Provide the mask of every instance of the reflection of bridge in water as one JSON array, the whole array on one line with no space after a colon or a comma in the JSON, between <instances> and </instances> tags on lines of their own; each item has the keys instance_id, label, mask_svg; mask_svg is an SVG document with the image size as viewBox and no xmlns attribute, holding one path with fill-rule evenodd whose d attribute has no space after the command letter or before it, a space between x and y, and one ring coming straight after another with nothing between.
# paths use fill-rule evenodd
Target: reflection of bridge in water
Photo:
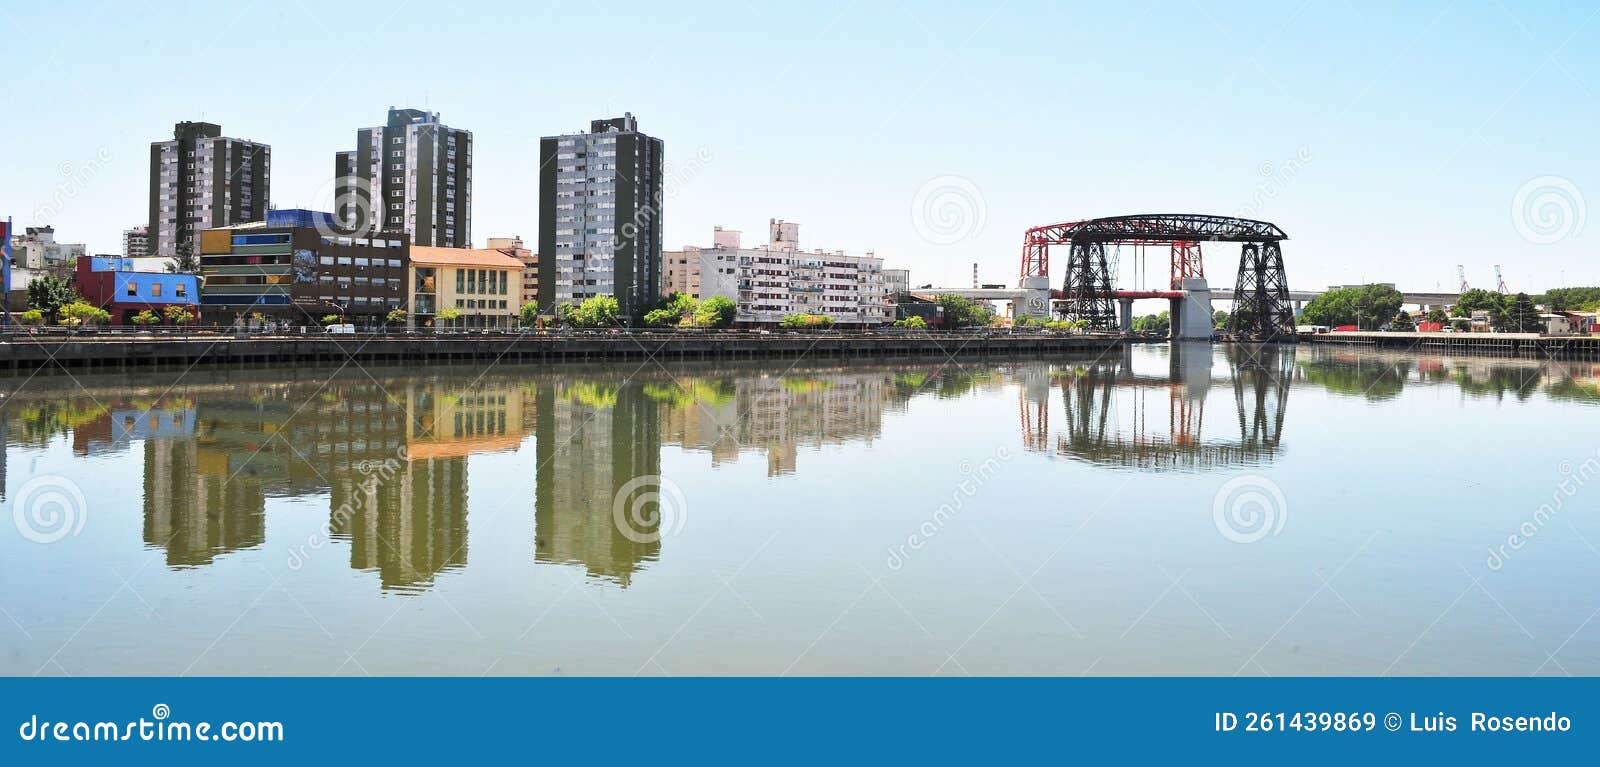
<instances>
[{"instance_id":1,"label":"reflection of bridge in water","mask_svg":"<svg viewBox=\"0 0 1600 767\"><path fill-rule=\"evenodd\" d=\"M1166 375L1135 371L1131 348L1118 357L1025 371L1019 405L1024 444L1029 451L1057 453L1102 465L1153 470L1205 470L1263 463L1272 460L1279 451L1289 386L1295 375L1295 347L1268 345L1231 345L1224 348L1230 374L1223 383L1233 389L1238 433L1229 429L1226 437L1212 437L1203 432L1205 411L1213 384L1213 348L1206 344L1173 344ZM1050 430L1050 392L1059 388L1065 422L1052 437ZM1167 425L1164 431L1152 418L1151 394L1166 392Z\"/></svg>"}]
</instances>

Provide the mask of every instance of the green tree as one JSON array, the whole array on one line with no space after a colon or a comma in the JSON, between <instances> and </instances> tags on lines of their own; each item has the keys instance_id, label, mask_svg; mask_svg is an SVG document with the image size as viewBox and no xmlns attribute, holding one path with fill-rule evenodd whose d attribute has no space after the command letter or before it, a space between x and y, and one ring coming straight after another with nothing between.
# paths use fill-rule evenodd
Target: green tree
<instances>
[{"instance_id":1,"label":"green tree","mask_svg":"<svg viewBox=\"0 0 1600 767\"><path fill-rule=\"evenodd\" d=\"M714 296L704 301L700 302L694 318L697 325L711 328L725 328L731 326L736 318L737 306L733 300L724 296Z\"/></svg>"},{"instance_id":2,"label":"green tree","mask_svg":"<svg viewBox=\"0 0 1600 767\"><path fill-rule=\"evenodd\" d=\"M59 315L63 323L74 326L83 325L98 325L108 323L110 319L110 313L86 302L79 300L63 306L59 311Z\"/></svg>"},{"instance_id":3,"label":"green tree","mask_svg":"<svg viewBox=\"0 0 1600 767\"><path fill-rule=\"evenodd\" d=\"M386 322L391 325L402 325L406 323L408 317L408 313L405 309L396 308L389 311L386 316Z\"/></svg>"},{"instance_id":4,"label":"green tree","mask_svg":"<svg viewBox=\"0 0 1600 767\"><path fill-rule=\"evenodd\" d=\"M832 327L835 321L832 317L825 315L802 313L796 313L785 317L779 322L780 327L791 329L824 329Z\"/></svg>"},{"instance_id":5,"label":"green tree","mask_svg":"<svg viewBox=\"0 0 1600 767\"><path fill-rule=\"evenodd\" d=\"M1389 328L1394 331L1401 332L1412 332L1416 330L1416 325L1410 314L1404 311L1399 311L1389 323Z\"/></svg>"},{"instance_id":6,"label":"green tree","mask_svg":"<svg viewBox=\"0 0 1600 767\"><path fill-rule=\"evenodd\" d=\"M1592 311L1600 308L1600 287L1572 287L1551 289L1543 296L1542 301L1551 311L1567 311L1571 310Z\"/></svg>"},{"instance_id":7,"label":"green tree","mask_svg":"<svg viewBox=\"0 0 1600 767\"><path fill-rule=\"evenodd\" d=\"M161 323L161 317L151 310L147 309L137 313L130 318L131 322L142 327L146 327Z\"/></svg>"},{"instance_id":8,"label":"green tree","mask_svg":"<svg viewBox=\"0 0 1600 767\"><path fill-rule=\"evenodd\" d=\"M1452 310L1453 316L1470 318L1476 311L1486 311L1491 325L1496 328L1504 328L1507 324L1508 314L1511 304L1511 297L1498 293L1480 289L1471 289L1461 294Z\"/></svg>"},{"instance_id":9,"label":"green tree","mask_svg":"<svg viewBox=\"0 0 1600 767\"><path fill-rule=\"evenodd\" d=\"M1375 330L1391 322L1399 311L1404 298L1395 288L1385 285L1372 284L1358 287L1342 288L1325 292L1307 304L1300 316L1301 323L1331 326L1354 325L1363 330Z\"/></svg>"},{"instance_id":10,"label":"green tree","mask_svg":"<svg viewBox=\"0 0 1600 767\"><path fill-rule=\"evenodd\" d=\"M339 314L328 314L321 317L321 323L325 325L330 325L339 324L340 318Z\"/></svg>"},{"instance_id":11,"label":"green tree","mask_svg":"<svg viewBox=\"0 0 1600 767\"><path fill-rule=\"evenodd\" d=\"M1216 310L1213 314L1213 328L1219 330L1223 330L1228 327L1229 319L1229 313L1222 310Z\"/></svg>"},{"instance_id":12,"label":"green tree","mask_svg":"<svg viewBox=\"0 0 1600 767\"><path fill-rule=\"evenodd\" d=\"M577 326L590 328L609 327L617 324L620 312L618 301L613 296L605 295L596 295L584 300L573 313L572 320Z\"/></svg>"},{"instance_id":13,"label":"green tree","mask_svg":"<svg viewBox=\"0 0 1600 767\"><path fill-rule=\"evenodd\" d=\"M181 326L191 322L194 318L189 309L183 306L172 305L164 308L163 315L171 322L175 325Z\"/></svg>"},{"instance_id":14,"label":"green tree","mask_svg":"<svg viewBox=\"0 0 1600 767\"><path fill-rule=\"evenodd\" d=\"M520 307L519 314L519 321L525 327L534 327L538 321L538 313L539 307L536 301L530 301L525 303Z\"/></svg>"},{"instance_id":15,"label":"green tree","mask_svg":"<svg viewBox=\"0 0 1600 767\"><path fill-rule=\"evenodd\" d=\"M1507 326L1511 332L1529 333L1540 332L1544 330L1540 315L1534 303L1529 295L1525 293L1517 293L1512 300L1507 316Z\"/></svg>"},{"instance_id":16,"label":"green tree","mask_svg":"<svg viewBox=\"0 0 1600 767\"><path fill-rule=\"evenodd\" d=\"M195 254L192 241L180 241L176 247L176 254L165 266L167 273L198 274L201 270L201 259Z\"/></svg>"},{"instance_id":17,"label":"green tree","mask_svg":"<svg viewBox=\"0 0 1600 767\"><path fill-rule=\"evenodd\" d=\"M34 278L27 285L28 307L41 310L47 316L55 318L62 307L79 300L78 294L66 281L54 276L47 275Z\"/></svg>"},{"instance_id":18,"label":"green tree","mask_svg":"<svg viewBox=\"0 0 1600 767\"><path fill-rule=\"evenodd\" d=\"M1444 324L1449 322L1449 315L1444 310L1438 309L1430 309L1426 315L1426 322L1433 323Z\"/></svg>"},{"instance_id":19,"label":"green tree","mask_svg":"<svg viewBox=\"0 0 1600 767\"><path fill-rule=\"evenodd\" d=\"M928 326L925 320L919 316L910 316L896 321L892 324L896 327L913 330L926 330ZM1025 317L1021 320L1029 319Z\"/></svg>"},{"instance_id":20,"label":"green tree","mask_svg":"<svg viewBox=\"0 0 1600 767\"><path fill-rule=\"evenodd\" d=\"M435 316L436 321L441 322L448 326L458 320L462 315L461 310L454 308L446 308L437 312Z\"/></svg>"},{"instance_id":21,"label":"green tree","mask_svg":"<svg viewBox=\"0 0 1600 767\"><path fill-rule=\"evenodd\" d=\"M37 326L44 324L46 316L44 312L40 309L34 308L25 311L18 315L18 320L25 324Z\"/></svg>"},{"instance_id":22,"label":"green tree","mask_svg":"<svg viewBox=\"0 0 1600 767\"><path fill-rule=\"evenodd\" d=\"M993 320L994 314L987 306L955 294L945 293L936 295L935 300L943 307L946 326L950 328L973 327L986 327Z\"/></svg>"},{"instance_id":23,"label":"green tree","mask_svg":"<svg viewBox=\"0 0 1600 767\"><path fill-rule=\"evenodd\" d=\"M1134 320L1132 329L1136 332L1141 333L1166 334L1170 332L1170 315L1168 311L1163 311L1158 314L1141 316Z\"/></svg>"},{"instance_id":24,"label":"green tree","mask_svg":"<svg viewBox=\"0 0 1600 767\"><path fill-rule=\"evenodd\" d=\"M576 309L570 302L559 304L556 308L554 313L557 324L570 327L574 324L574 316Z\"/></svg>"}]
</instances>

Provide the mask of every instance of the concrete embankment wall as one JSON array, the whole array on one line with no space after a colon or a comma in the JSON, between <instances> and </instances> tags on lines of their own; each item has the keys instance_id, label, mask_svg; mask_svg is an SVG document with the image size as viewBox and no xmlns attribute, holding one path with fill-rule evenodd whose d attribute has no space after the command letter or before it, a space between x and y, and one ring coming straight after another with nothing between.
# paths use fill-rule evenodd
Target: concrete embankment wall
<instances>
[{"instance_id":1,"label":"concrete embankment wall","mask_svg":"<svg viewBox=\"0 0 1600 767\"><path fill-rule=\"evenodd\" d=\"M365 336L272 337L219 335L176 338L142 337L75 338L17 336L0 343L0 370L29 370L46 366L85 367L118 367L134 365L167 365L373 361L436 363L477 360L504 361L699 360L781 358L872 358L986 356L1021 356L1061 353L1098 353L1121 346L1125 341L1116 337L1042 334L956 334L912 335L759 335L677 336L667 334L452 336L425 337Z\"/></svg>"},{"instance_id":2,"label":"concrete embankment wall","mask_svg":"<svg viewBox=\"0 0 1600 767\"><path fill-rule=\"evenodd\" d=\"M1301 343L1309 343L1371 347L1395 350L1410 350L1459 355L1532 356L1581 359L1600 357L1600 336L1543 336L1536 334L1487 333L1407 333L1385 332L1333 332L1318 334L1300 334Z\"/></svg>"}]
</instances>

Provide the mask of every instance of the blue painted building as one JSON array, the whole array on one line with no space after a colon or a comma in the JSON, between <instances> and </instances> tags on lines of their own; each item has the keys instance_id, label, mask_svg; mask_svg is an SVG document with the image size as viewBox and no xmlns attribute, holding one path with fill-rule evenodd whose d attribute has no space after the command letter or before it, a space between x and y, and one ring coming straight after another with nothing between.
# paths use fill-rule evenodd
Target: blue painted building
<instances>
[{"instance_id":1,"label":"blue painted building","mask_svg":"<svg viewBox=\"0 0 1600 767\"><path fill-rule=\"evenodd\" d=\"M197 318L200 292L198 275L160 272L135 271L135 259L111 256L82 256L78 260L74 285L83 300L110 312L112 325L130 324L130 318L141 311L149 310L164 318L164 311L171 306L186 307Z\"/></svg>"}]
</instances>

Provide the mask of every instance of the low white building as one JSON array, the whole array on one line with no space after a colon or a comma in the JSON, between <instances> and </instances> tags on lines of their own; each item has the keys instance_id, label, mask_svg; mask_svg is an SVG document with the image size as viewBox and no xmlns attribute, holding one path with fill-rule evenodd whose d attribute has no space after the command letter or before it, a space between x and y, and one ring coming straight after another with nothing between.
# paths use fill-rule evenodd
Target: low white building
<instances>
[{"instance_id":1,"label":"low white building","mask_svg":"<svg viewBox=\"0 0 1600 767\"><path fill-rule=\"evenodd\" d=\"M15 265L32 270L55 268L72 268L77 262L78 257L87 255L86 245L82 244L57 243L54 238L54 228L49 226L27 227L23 234L12 236L12 257Z\"/></svg>"},{"instance_id":2,"label":"low white building","mask_svg":"<svg viewBox=\"0 0 1600 767\"><path fill-rule=\"evenodd\" d=\"M774 219L769 222L769 244L760 248L742 248L739 231L716 229L712 248L687 246L678 251L663 251L663 292L685 292L702 300L719 295L735 300L737 308L736 322L749 325L772 325L793 314L806 313L830 316L840 325L867 327L891 323L895 317L881 259L870 254L852 257L840 251L802 251L798 242L798 224Z\"/></svg>"}]
</instances>

